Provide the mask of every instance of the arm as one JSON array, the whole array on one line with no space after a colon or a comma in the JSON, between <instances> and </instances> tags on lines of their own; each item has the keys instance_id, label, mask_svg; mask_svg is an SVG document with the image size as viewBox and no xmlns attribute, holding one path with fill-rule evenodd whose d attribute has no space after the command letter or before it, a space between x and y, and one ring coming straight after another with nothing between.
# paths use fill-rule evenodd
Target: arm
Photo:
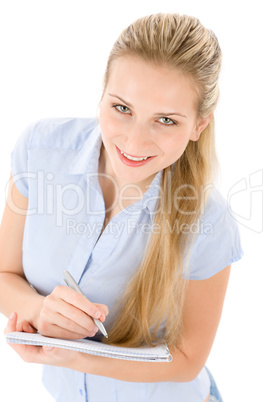
<instances>
[{"instance_id":1,"label":"arm","mask_svg":"<svg viewBox=\"0 0 268 402\"><path fill-rule=\"evenodd\" d=\"M51 294L45 297L37 293L26 280L23 270L22 261L22 245L26 213L28 205L28 199L19 192L11 177L6 205L1 223L0 234L0 311L8 317L14 311L16 312L20 321L26 321L44 335L58 337L63 337L72 339L77 338L82 338L86 336L94 336L97 329L89 315L104 321L108 311L107 306L92 303L83 296L66 286L59 286L55 288ZM99 313L100 317L95 316Z\"/></svg>"},{"instance_id":2,"label":"arm","mask_svg":"<svg viewBox=\"0 0 268 402\"><path fill-rule=\"evenodd\" d=\"M189 281L186 297L184 311L185 341L184 348L179 350L170 350L173 356L172 362L168 363L155 363L128 361L89 355L57 348L50 349L38 347L21 345L14 345L12 346L26 362L41 363L74 369L81 372L113 378L124 381L141 382L159 382L163 381L180 382L185 382L193 380L201 370L205 364L211 349L216 333L220 319L230 272L230 266L229 266L207 280L193 281ZM16 319L9 320L6 333L16 330Z\"/></svg>"},{"instance_id":3,"label":"arm","mask_svg":"<svg viewBox=\"0 0 268 402\"><path fill-rule=\"evenodd\" d=\"M17 189L11 177L8 192L7 201L1 223L0 234L0 310L4 315L9 316L13 311L17 311L20 319L25 319L33 326L37 328L37 320L44 297L39 295L31 288L24 275L22 264L22 244L25 221L28 204L28 199L21 194Z\"/></svg>"},{"instance_id":4,"label":"arm","mask_svg":"<svg viewBox=\"0 0 268 402\"><path fill-rule=\"evenodd\" d=\"M219 323L221 315L231 267L229 266L207 280L191 280L187 290L184 310L185 344L183 349L175 351L171 349L170 351L173 356L173 360L169 363L135 362L86 355L81 353L71 366L78 371L105 376L125 381L142 382L150 382L167 381L184 382L193 380L201 370L205 364L211 350Z\"/></svg>"}]
</instances>

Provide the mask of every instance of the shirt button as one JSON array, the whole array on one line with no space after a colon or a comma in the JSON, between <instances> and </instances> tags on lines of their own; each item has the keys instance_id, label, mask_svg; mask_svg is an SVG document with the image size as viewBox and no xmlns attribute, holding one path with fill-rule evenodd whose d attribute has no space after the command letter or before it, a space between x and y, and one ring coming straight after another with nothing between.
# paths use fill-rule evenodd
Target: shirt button
<instances>
[{"instance_id":1,"label":"shirt button","mask_svg":"<svg viewBox=\"0 0 268 402\"><path fill-rule=\"evenodd\" d=\"M83 396L83 390L82 389L78 390L80 391L80 395Z\"/></svg>"}]
</instances>

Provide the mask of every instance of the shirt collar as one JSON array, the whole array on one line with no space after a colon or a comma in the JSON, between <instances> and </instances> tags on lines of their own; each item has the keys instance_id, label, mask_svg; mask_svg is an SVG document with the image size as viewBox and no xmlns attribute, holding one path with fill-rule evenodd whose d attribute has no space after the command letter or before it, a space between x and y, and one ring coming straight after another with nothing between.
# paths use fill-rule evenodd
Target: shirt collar
<instances>
[{"instance_id":1,"label":"shirt collar","mask_svg":"<svg viewBox=\"0 0 268 402\"><path fill-rule=\"evenodd\" d=\"M97 188L100 189L97 176L98 172L98 166L100 153L102 142L100 125L98 121L96 121L96 126L89 136L84 142L82 147L74 159L65 171L68 174L87 174L87 182ZM137 211L145 208L149 213L151 218L155 211L156 204L159 198L159 194L161 190L161 185L163 173L161 169L155 176L148 189L144 194L142 199L131 205L128 209L130 211Z\"/></svg>"},{"instance_id":2,"label":"shirt collar","mask_svg":"<svg viewBox=\"0 0 268 402\"><path fill-rule=\"evenodd\" d=\"M144 194L142 199L135 203L130 206L129 210L133 211L137 211L142 209L146 211L150 216L152 220L153 218L153 214L154 216L156 212L155 210L158 199L159 201L160 195L163 172L161 169L155 176L148 189Z\"/></svg>"},{"instance_id":3,"label":"shirt collar","mask_svg":"<svg viewBox=\"0 0 268 402\"><path fill-rule=\"evenodd\" d=\"M98 120L96 122L96 126L90 134L88 138L83 142L83 146L78 152L76 156L69 166L65 171L66 173L73 174L77 174L94 173L98 172L98 164L101 146L102 143L100 126Z\"/></svg>"}]
</instances>

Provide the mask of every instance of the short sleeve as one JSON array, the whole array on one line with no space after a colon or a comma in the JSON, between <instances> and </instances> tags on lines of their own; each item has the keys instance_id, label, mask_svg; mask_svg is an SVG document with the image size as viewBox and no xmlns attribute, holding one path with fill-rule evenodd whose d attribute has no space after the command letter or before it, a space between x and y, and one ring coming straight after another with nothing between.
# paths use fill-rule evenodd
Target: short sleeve
<instances>
[{"instance_id":1,"label":"short sleeve","mask_svg":"<svg viewBox=\"0 0 268 402\"><path fill-rule=\"evenodd\" d=\"M239 260L243 255L243 251L241 247L240 235L238 225L231 213L226 202L218 192L214 191L198 227L200 232L196 237L191 250L187 274L187 279L198 280L206 279L212 276L229 265Z\"/></svg>"},{"instance_id":2,"label":"short sleeve","mask_svg":"<svg viewBox=\"0 0 268 402\"><path fill-rule=\"evenodd\" d=\"M11 171L13 180L16 186L20 192L22 194L26 197L28 197L28 180L29 176L28 161L28 151L33 130L33 124L25 129L18 138L13 149L11 153Z\"/></svg>"}]
</instances>

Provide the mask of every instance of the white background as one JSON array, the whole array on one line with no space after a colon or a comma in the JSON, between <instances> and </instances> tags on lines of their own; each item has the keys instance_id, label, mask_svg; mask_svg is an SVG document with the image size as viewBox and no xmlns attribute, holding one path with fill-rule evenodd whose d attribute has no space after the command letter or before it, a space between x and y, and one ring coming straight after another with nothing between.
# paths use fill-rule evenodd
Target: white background
<instances>
[{"instance_id":1,"label":"white background","mask_svg":"<svg viewBox=\"0 0 268 402\"><path fill-rule=\"evenodd\" d=\"M3 213L10 168L10 153L19 135L28 124L41 118L52 117L80 117L95 116L101 93L103 73L110 48L123 28L137 18L154 12L177 12L198 17L204 25L214 30L220 42L224 57L221 79L221 98L216 114L217 149L221 167L221 178L218 185L223 195L227 198L235 216L240 223L240 229L245 256L233 266L220 326L207 365L213 373L225 402L266 400L267 396L267 341L268 337L267 314L267 259L264 251L267 246L267 210L264 206L267 198L267 100L267 44L268 32L264 1L168 0L149 0L141 2L112 1L68 0L23 0L1 2L0 11L1 70L0 77L0 162L0 208ZM51 402L51 398L41 384L41 366L23 363L5 342L3 334L6 318L0 314L0 400L4 402L14 402L22 398L29 402L40 401Z\"/></svg>"}]
</instances>

